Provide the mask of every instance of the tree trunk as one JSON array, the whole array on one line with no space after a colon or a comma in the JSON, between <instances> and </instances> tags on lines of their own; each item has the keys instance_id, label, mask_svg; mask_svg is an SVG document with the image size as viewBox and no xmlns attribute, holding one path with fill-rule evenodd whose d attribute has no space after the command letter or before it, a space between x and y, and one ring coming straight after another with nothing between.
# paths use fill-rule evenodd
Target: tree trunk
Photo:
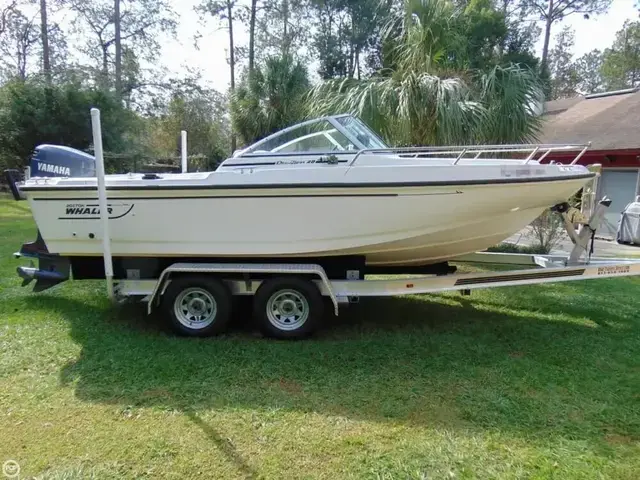
<instances>
[{"instance_id":1,"label":"tree trunk","mask_svg":"<svg viewBox=\"0 0 640 480\"><path fill-rule=\"evenodd\" d=\"M349 50L348 63L349 61L348 70L348 77L353 78L355 74L355 27L354 23L353 15L350 15L351 25L351 37L349 41Z\"/></svg>"},{"instance_id":2,"label":"tree trunk","mask_svg":"<svg viewBox=\"0 0 640 480\"><path fill-rule=\"evenodd\" d=\"M251 0L250 22L249 39L249 72L251 73L254 68L254 61L255 53L254 49L255 45L255 26L256 20L257 0Z\"/></svg>"},{"instance_id":3,"label":"tree trunk","mask_svg":"<svg viewBox=\"0 0 640 480\"><path fill-rule=\"evenodd\" d=\"M288 0L283 0L283 37L282 52L283 56L289 54L289 43L288 32L289 10L289 5Z\"/></svg>"},{"instance_id":4,"label":"tree trunk","mask_svg":"<svg viewBox=\"0 0 640 480\"><path fill-rule=\"evenodd\" d=\"M229 57L230 73L230 88L232 95L235 90L235 53L234 49L233 26L233 5L232 0L227 0L227 12L229 36L229 45L230 53ZM236 137L235 132L232 131L231 136L231 148L232 154L236 149Z\"/></svg>"},{"instance_id":5,"label":"tree trunk","mask_svg":"<svg viewBox=\"0 0 640 480\"><path fill-rule=\"evenodd\" d=\"M508 26L509 21L508 10L508 5L510 1L511 0L502 0L502 7L501 11ZM504 53L505 43L506 38L502 38L499 43L498 46L498 56L501 60Z\"/></svg>"},{"instance_id":6,"label":"tree trunk","mask_svg":"<svg viewBox=\"0 0 640 480\"><path fill-rule=\"evenodd\" d=\"M553 0L549 0L547 13L546 16L545 32L543 48L541 63L541 71L545 71L548 67L548 56L550 39L551 29L553 18L552 19L553 7Z\"/></svg>"},{"instance_id":7,"label":"tree trunk","mask_svg":"<svg viewBox=\"0 0 640 480\"><path fill-rule=\"evenodd\" d=\"M47 10L46 0L40 0L41 33L41 37L43 52L43 70L47 84L51 84L51 76L50 55L50 51L48 39L48 33Z\"/></svg>"},{"instance_id":8,"label":"tree trunk","mask_svg":"<svg viewBox=\"0 0 640 480\"><path fill-rule=\"evenodd\" d=\"M115 87L116 95L120 98L122 91L122 56L121 31L120 0L114 0L114 9L115 47Z\"/></svg>"},{"instance_id":9,"label":"tree trunk","mask_svg":"<svg viewBox=\"0 0 640 480\"><path fill-rule=\"evenodd\" d=\"M109 80L108 57L108 45L101 41L102 55L102 80L103 88L108 88L109 84Z\"/></svg>"}]
</instances>

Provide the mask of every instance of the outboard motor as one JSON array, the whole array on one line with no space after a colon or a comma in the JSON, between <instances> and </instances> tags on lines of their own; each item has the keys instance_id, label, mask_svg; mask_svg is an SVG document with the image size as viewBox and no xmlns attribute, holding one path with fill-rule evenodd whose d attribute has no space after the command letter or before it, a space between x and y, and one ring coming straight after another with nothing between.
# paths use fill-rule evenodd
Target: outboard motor
<instances>
[{"instance_id":1,"label":"outboard motor","mask_svg":"<svg viewBox=\"0 0 640 480\"><path fill-rule=\"evenodd\" d=\"M79 150L70 147L46 144L42 144L35 148L30 160L29 170L30 172L29 177L95 177L95 158L88 154ZM11 192L16 200L24 200L24 194L19 190L22 183L22 173L15 169L4 170L5 176Z\"/></svg>"},{"instance_id":2,"label":"outboard motor","mask_svg":"<svg viewBox=\"0 0 640 480\"><path fill-rule=\"evenodd\" d=\"M88 154L79 150L64 146L44 144L36 147L30 161L30 177L95 177L95 158Z\"/></svg>"}]
</instances>

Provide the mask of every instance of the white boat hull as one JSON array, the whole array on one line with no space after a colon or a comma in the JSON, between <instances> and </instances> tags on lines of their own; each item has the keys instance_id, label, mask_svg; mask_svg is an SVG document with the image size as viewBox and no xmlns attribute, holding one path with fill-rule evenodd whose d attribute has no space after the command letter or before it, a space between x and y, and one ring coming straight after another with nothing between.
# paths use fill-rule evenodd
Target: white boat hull
<instances>
[{"instance_id":1,"label":"white boat hull","mask_svg":"<svg viewBox=\"0 0 640 480\"><path fill-rule=\"evenodd\" d=\"M375 186L354 189L337 186L322 188L255 188L247 189L203 188L117 191L109 193L111 246L112 255L122 257L263 257L278 258L353 255L364 256L368 265L416 265L434 263L484 249L497 243L523 228L547 208L565 201L589 180L582 177L568 178L562 180L465 185L389 187ZM28 196L36 222L49 252L65 256L102 256L102 231L95 190L56 189L44 192L31 191Z\"/></svg>"}]
</instances>

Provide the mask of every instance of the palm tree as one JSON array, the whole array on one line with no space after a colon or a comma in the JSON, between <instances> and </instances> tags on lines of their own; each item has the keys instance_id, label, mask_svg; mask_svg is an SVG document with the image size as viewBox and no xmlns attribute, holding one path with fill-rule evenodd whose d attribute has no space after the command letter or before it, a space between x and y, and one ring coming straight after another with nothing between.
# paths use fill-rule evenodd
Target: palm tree
<instances>
[{"instance_id":1,"label":"palm tree","mask_svg":"<svg viewBox=\"0 0 640 480\"><path fill-rule=\"evenodd\" d=\"M390 49L390 66L379 75L361 81L352 79L330 80L316 85L309 93L309 114L313 116L349 112L359 116L380 133L390 144L405 145L430 145L484 143L513 143L534 139L541 122L534 112L534 105L542 93L537 75L529 69L516 66L493 67L488 73L461 69L455 57L455 44L459 42L453 25L460 14L448 0L405 0L403 13L393 19L385 28L385 41Z\"/></svg>"},{"instance_id":2,"label":"palm tree","mask_svg":"<svg viewBox=\"0 0 640 480\"><path fill-rule=\"evenodd\" d=\"M303 119L305 112L302 98L309 90L309 82L306 68L289 55L267 58L263 67L256 66L252 71L248 72L237 87L232 97L231 106L232 126L246 144L252 143L266 136Z\"/></svg>"}]
</instances>

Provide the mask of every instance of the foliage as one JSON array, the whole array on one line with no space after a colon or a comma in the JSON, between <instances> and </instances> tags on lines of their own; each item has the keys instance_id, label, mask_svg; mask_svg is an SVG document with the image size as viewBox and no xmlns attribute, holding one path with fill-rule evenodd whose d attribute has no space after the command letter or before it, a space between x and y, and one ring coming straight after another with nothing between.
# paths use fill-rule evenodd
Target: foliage
<instances>
[{"instance_id":1,"label":"foliage","mask_svg":"<svg viewBox=\"0 0 640 480\"><path fill-rule=\"evenodd\" d=\"M163 157L173 156L178 157L180 153L180 135L181 129L187 131L188 154L195 157L189 163L189 171L200 170L213 170L220 161L228 157L229 153L228 149L230 132L224 113L225 101L216 91L199 90L176 92L163 109L162 113L148 120L146 148L152 154ZM202 159L196 161L198 155Z\"/></svg>"},{"instance_id":2,"label":"foliage","mask_svg":"<svg viewBox=\"0 0 640 480\"><path fill-rule=\"evenodd\" d=\"M498 46L502 44L508 33L508 29L505 16L502 12L495 9L491 0L471 0L461 16L460 23L462 24L461 37L465 46L465 63L469 68L484 70L491 67L501 60L496 54Z\"/></svg>"},{"instance_id":3,"label":"foliage","mask_svg":"<svg viewBox=\"0 0 640 480\"><path fill-rule=\"evenodd\" d=\"M574 32L570 27L566 26L556 37L555 47L551 50L549 57L549 70L552 76L550 97L551 99L566 98L575 96L577 92L577 88L580 81L579 73L574 62L572 60L572 49L574 45Z\"/></svg>"},{"instance_id":4,"label":"foliage","mask_svg":"<svg viewBox=\"0 0 640 480\"><path fill-rule=\"evenodd\" d=\"M542 253L549 253L559 244L565 233L564 223L561 216L558 213L547 210L533 221L530 226L530 235L534 242L533 247L537 249Z\"/></svg>"},{"instance_id":5,"label":"foliage","mask_svg":"<svg viewBox=\"0 0 640 480\"><path fill-rule=\"evenodd\" d=\"M612 46L604 51L602 69L602 74L609 89L617 89L635 87L640 85L640 21L633 21L627 20L621 30L617 32Z\"/></svg>"},{"instance_id":6,"label":"foliage","mask_svg":"<svg viewBox=\"0 0 640 480\"><path fill-rule=\"evenodd\" d=\"M454 71L455 60L449 54L449 28L457 17L450 3L445 1L407 0L405 13L391 22L386 29L387 40L393 45L390 51L394 68L384 76L374 77L360 81L347 79L326 81L312 88L310 99L310 111L311 115L343 113L354 113L361 117L391 143L405 145L461 144L481 142L494 143L523 141L534 138L540 122L530 107L540 98L540 86L535 73L528 69L514 65L506 67L496 66L487 71Z\"/></svg>"},{"instance_id":7,"label":"foliage","mask_svg":"<svg viewBox=\"0 0 640 480\"><path fill-rule=\"evenodd\" d=\"M263 67L257 66L253 72L247 72L233 94L231 105L232 124L246 146L276 131L301 120L305 115L303 97L307 93L309 86L306 68L291 55L267 58Z\"/></svg>"},{"instance_id":8,"label":"foliage","mask_svg":"<svg viewBox=\"0 0 640 480\"><path fill-rule=\"evenodd\" d=\"M112 93L71 84L48 87L40 81L26 81L12 80L0 88L0 162L6 166L16 167L26 165L31 152L38 144L49 143L65 145L83 150L88 149L92 143L92 135L90 117L90 108L95 107L100 108L103 131L103 141L105 150L118 152L125 149L130 141L127 137L127 132L132 130L135 122L133 115L121 106Z\"/></svg>"},{"instance_id":9,"label":"foliage","mask_svg":"<svg viewBox=\"0 0 640 480\"><path fill-rule=\"evenodd\" d=\"M40 60L43 54L41 42L41 31L38 16L34 16L31 12L26 13L16 4L9 10L3 10L4 16L2 20L2 36L0 36L0 78L7 80L16 78L24 80L28 77L38 76L40 72ZM48 25L48 35L50 47L50 55L54 73L59 75L65 64L67 52L67 43L59 25L54 22Z\"/></svg>"},{"instance_id":10,"label":"foliage","mask_svg":"<svg viewBox=\"0 0 640 480\"><path fill-rule=\"evenodd\" d=\"M14 10L7 20L5 28L5 34L0 42L0 47L2 75L5 78L17 77L23 80L26 79L28 70L31 70L29 63L34 61L34 55L38 48L40 40L40 29L34 18L29 18L18 10Z\"/></svg>"},{"instance_id":11,"label":"foliage","mask_svg":"<svg viewBox=\"0 0 640 480\"><path fill-rule=\"evenodd\" d=\"M523 245L506 242L503 242L499 244L489 248L485 251L497 253L507 253L530 254L545 254L549 253L546 249L542 248L538 245Z\"/></svg>"},{"instance_id":12,"label":"foliage","mask_svg":"<svg viewBox=\"0 0 640 480\"><path fill-rule=\"evenodd\" d=\"M507 18L507 31L502 43L501 58L499 59L503 65L516 64L526 67L536 72L539 68L539 60L535 54L535 45L542 29L534 22L526 22L524 16L527 10L523 10L516 16Z\"/></svg>"},{"instance_id":13,"label":"foliage","mask_svg":"<svg viewBox=\"0 0 640 480\"><path fill-rule=\"evenodd\" d=\"M311 32L309 26L311 9L308 0L261 0L261 13L256 22L256 42L261 47L256 50L256 61L261 62L271 57L290 54L297 58L306 58L309 52L303 50L310 40Z\"/></svg>"},{"instance_id":14,"label":"foliage","mask_svg":"<svg viewBox=\"0 0 640 480\"><path fill-rule=\"evenodd\" d=\"M318 74L324 79L340 77L354 77L361 78L365 72L363 61L375 44L381 29L391 10L391 2L383 0L311 0L314 15L315 33L312 40L313 51L319 62Z\"/></svg>"},{"instance_id":15,"label":"foliage","mask_svg":"<svg viewBox=\"0 0 640 480\"><path fill-rule=\"evenodd\" d=\"M602 71L604 58L602 50L595 49L578 58L575 62L575 69L579 77L578 89L582 94L597 93L605 91L605 83Z\"/></svg>"},{"instance_id":16,"label":"foliage","mask_svg":"<svg viewBox=\"0 0 640 480\"><path fill-rule=\"evenodd\" d=\"M169 0L137 0L120 3L120 17L121 39L123 51L123 76L126 80L123 91L125 98L156 76L151 71L145 79L139 67L139 61L153 62L158 56L161 47L158 36L162 33L175 33L176 23L175 14ZM72 22L75 33L83 36L88 41L79 48L80 52L94 62L84 69L85 75L89 74L94 81L103 88L108 88L115 84L113 76L115 59L115 20L113 0L60 0L76 14Z\"/></svg>"}]
</instances>

